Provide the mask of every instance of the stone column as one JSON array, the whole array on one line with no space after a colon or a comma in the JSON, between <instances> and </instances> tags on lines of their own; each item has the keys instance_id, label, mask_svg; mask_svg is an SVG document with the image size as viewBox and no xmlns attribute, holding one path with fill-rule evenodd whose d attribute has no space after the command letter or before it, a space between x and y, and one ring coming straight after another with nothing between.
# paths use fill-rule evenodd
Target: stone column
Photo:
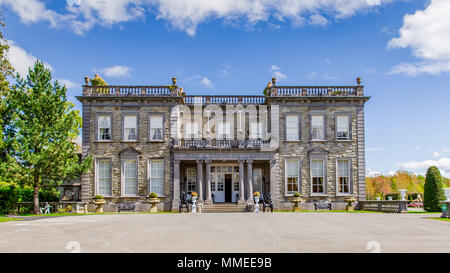
<instances>
[{"instance_id":1,"label":"stone column","mask_svg":"<svg viewBox=\"0 0 450 273\"><path fill-rule=\"evenodd\" d=\"M206 165L206 202L204 203L211 204L212 204L211 191L211 160L207 160L205 161Z\"/></svg>"},{"instance_id":2,"label":"stone column","mask_svg":"<svg viewBox=\"0 0 450 273\"><path fill-rule=\"evenodd\" d=\"M245 161L241 160L239 162L239 180L240 178L239 185L239 198L238 203L243 203L245 202L244 191L244 162Z\"/></svg>"},{"instance_id":3,"label":"stone column","mask_svg":"<svg viewBox=\"0 0 450 273\"><path fill-rule=\"evenodd\" d=\"M203 201L203 190L202 186L203 176L203 161L201 160L197 160L197 185L198 201Z\"/></svg>"},{"instance_id":4,"label":"stone column","mask_svg":"<svg viewBox=\"0 0 450 273\"><path fill-rule=\"evenodd\" d=\"M253 175L252 166L253 160L247 160L247 169L248 187L248 193L247 200L248 202L252 202L253 198Z\"/></svg>"},{"instance_id":5,"label":"stone column","mask_svg":"<svg viewBox=\"0 0 450 273\"><path fill-rule=\"evenodd\" d=\"M178 160L174 160L173 163L174 168L173 185L173 191L172 208L172 212L177 212L179 211L180 197L180 161Z\"/></svg>"},{"instance_id":6,"label":"stone column","mask_svg":"<svg viewBox=\"0 0 450 273\"><path fill-rule=\"evenodd\" d=\"M270 162L270 189L272 201L274 203L274 207L279 197L279 193L277 189L279 187L279 183L277 174L276 161L275 159L271 159ZM299 193L302 194L302 192Z\"/></svg>"}]
</instances>

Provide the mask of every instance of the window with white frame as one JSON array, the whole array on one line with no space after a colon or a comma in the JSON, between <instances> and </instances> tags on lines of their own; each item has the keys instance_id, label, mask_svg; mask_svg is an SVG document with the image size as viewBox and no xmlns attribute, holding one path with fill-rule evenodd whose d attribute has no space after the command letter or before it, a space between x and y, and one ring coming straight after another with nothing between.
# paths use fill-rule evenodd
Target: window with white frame
<instances>
[{"instance_id":1,"label":"window with white frame","mask_svg":"<svg viewBox=\"0 0 450 273\"><path fill-rule=\"evenodd\" d=\"M111 140L111 116L109 115L99 115L98 118L98 140Z\"/></svg>"},{"instance_id":2,"label":"window with white frame","mask_svg":"<svg viewBox=\"0 0 450 273\"><path fill-rule=\"evenodd\" d=\"M96 174L97 180L97 194L105 196L111 196L111 186L112 182L111 175L111 160L97 160L97 176Z\"/></svg>"},{"instance_id":3,"label":"window with white frame","mask_svg":"<svg viewBox=\"0 0 450 273\"><path fill-rule=\"evenodd\" d=\"M199 125L197 122L187 121L185 124L185 128L184 132L185 134L185 138L189 139L193 139L194 138L198 135Z\"/></svg>"},{"instance_id":4,"label":"window with white frame","mask_svg":"<svg viewBox=\"0 0 450 273\"><path fill-rule=\"evenodd\" d=\"M123 139L126 141L132 141L137 140L137 115L133 114L134 115L124 115L123 120L124 124L123 129L124 127L124 132Z\"/></svg>"},{"instance_id":5,"label":"window with white frame","mask_svg":"<svg viewBox=\"0 0 450 273\"><path fill-rule=\"evenodd\" d=\"M348 140L349 138L349 115L337 115L336 118L336 138L339 140Z\"/></svg>"},{"instance_id":6,"label":"window with white frame","mask_svg":"<svg viewBox=\"0 0 450 273\"><path fill-rule=\"evenodd\" d=\"M286 160L286 181L287 193L292 193L299 192L298 183L299 185L299 162L298 160L290 159L291 160Z\"/></svg>"},{"instance_id":7,"label":"window with white frame","mask_svg":"<svg viewBox=\"0 0 450 273\"><path fill-rule=\"evenodd\" d=\"M290 141L294 141L299 140L299 115L297 114L293 114L295 115L286 115L286 140Z\"/></svg>"},{"instance_id":8,"label":"window with white frame","mask_svg":"<svg viewBox=\"0 0 450 273\"><path fill-rule=\"evenodd\" d=\"M149 161L150 167L149 165L150 171L150 192L154 192L158 194L159 195L164 195L164 171L163 160L151 160Z\"/></svg>"},{"instance_id":9,"label":"window with white frame","mask_svg":"<svg viewBox=\"0 0 450 273\"><path fill-rule=\"evenodd\" d=\"M324 115L320 114L312 114L311 119L311 139L314 140L323 140L325 139L324 132Z\"/></svg>"},{"instance_id":10,"label":"window with white frame","mask_svg":"<svg viewBox=\"0 0 450 273\"><path fill-rule=\"evenodd\" d=\"M350 193L350 160L348 159L341 159L337 160L337 185L337 189L339 193Z\"/></svg>"},{"instance_id":11,"label":"window with white frame","mask_svg":"<svg viewBox=\"0 0 450 273\"><path fill-rule=\"evenodd\" d=\"M325 193L324 182L324 160L322 159L314 159L312 160L311 161L311 167L312 187L312 193Z\"/></svg>"},{"instance_id":12,"label":"window with white frame","mask_svg":"<svg viewBox=\"0 0 450 273\"><path fill-rule=\"evenodd\" d=\"M163 123L163 116L161 115L150 115L149 121L150 123L150 140L154 140L158 141L159 140L163 140L163 130L164 132Z\"/></svg>"},{"instance_id":13,"label":"window with white frame","mask_svg":"<svg viewBox=\"0 0 450 273\"><path fill-rule=\"evenodd\" d=\"M262 125L264 125L260 122L254 122L250 123L250 138L255 139L261 139L262 137L263 128Z\"/></svg>"},{"instance_id":14,"label":"window with white frame","mask_svg":"<svg viewBox=\"0 0 450 273\"><path fill-rule=\"evenodd\" d=\"M138 191L138 179L137 160L124 160L123 163L123 179L124 185L123 187L124 191L124 195L137 195Z\"/></svg>"},{"instance_id":15,"label":"window with white frame","mask_svg":"<svg viewBox=\"0 0 450 273\"><path fill-rule=\"evenodd\" d=\"M217 124L218 128L218 138L224 138L226 139L230 137L231 133L231 128L230 123L222 122Z\"/></svg>"},{"instance_id":16,"label":"window with white frame","mask_svg":"<svg viewBox=\"0 0 450 273\"><path fill-rule=\"evenodd\" d=\"M195 168L190 168L186 170L186 189L188 193L195 191L196 191L196 172Z\"/></svg>"}]
</instances>

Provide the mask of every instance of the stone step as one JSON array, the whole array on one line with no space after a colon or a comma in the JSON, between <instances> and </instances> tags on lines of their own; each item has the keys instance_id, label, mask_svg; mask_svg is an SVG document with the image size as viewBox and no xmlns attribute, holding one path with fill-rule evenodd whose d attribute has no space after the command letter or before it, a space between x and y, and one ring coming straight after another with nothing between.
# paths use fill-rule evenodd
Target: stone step
<instances>
[{"instance_id":1,"label":"stone step","mask_svg":"<svg viewBox=\"0 0 450 273\"><path fill-rule=\"evenodd\" d=\"M228 203L225 203L221 204L204 204L203 207L203 212L207 213L210 212L246 212L247 210L247 205L245 204L240 204Z\"/></svg>"}]
</instances>

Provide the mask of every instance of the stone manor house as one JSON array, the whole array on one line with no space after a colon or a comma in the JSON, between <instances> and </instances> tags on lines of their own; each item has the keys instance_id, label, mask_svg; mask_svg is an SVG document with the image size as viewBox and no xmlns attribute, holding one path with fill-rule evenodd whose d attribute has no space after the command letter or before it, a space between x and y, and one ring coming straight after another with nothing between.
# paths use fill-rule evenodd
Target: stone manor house
<instances>
[{"instance_id":1,"label":"stone manor house","mask_svg":"<svg viewBox=\"0 0 450 273\"><path fill-rule=\"evenodd\" d=\"M225 206L228 210L245 211L248 203L253 203L252 194L258 190L261 194L270 193L275 210L292 210L290 197L298 191L306 201L300 205L302 209L314 209L313 202L327 201L332 203L332 209L345 209L344 197L353 196L360 200L365 200L365 181L364 104L371 98L365 95L359 76L355 86L278 86L274 77L267 85L263 95L188 95L177 85L176 78L172 78L172 85L158 86L91 86L87 77L82 96L76 97L82 102L82 157L91 154L94 159L94 167L81 178L81 200L88 203L99 193L108 202L104 207L105 211L117 211L119 202L135 202L135 211L150 211L146 196L151 192L156 192L161 199L159 210L178 211L181 193L189 194L194 191L198 193L198 202L202 204L205 212L219 210Z\"/></svg>"}]
</instances>

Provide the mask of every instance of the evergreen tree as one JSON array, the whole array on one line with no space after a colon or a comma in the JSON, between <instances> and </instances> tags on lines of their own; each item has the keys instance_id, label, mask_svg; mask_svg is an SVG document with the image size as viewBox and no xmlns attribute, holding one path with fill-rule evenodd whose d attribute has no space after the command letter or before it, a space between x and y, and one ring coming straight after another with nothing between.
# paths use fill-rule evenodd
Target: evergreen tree
<instances>
[{"instance_id":1,"label":"evergreen tree","mask_svg":"<svg viewBox=\"0 0 450 273\"><path fill-rule=\"evenodd\" d=\"M440 201L446 200L444 195L442 179L440 172L438 168L434 166L428 168L426 175L425 183L424 188L424 210L432 212L440 212L441 210Z\"/></svg>"},{"instance_id":2,"label":"evergreen tree","mask_svg":"<svg viewBox=\"0 0 450 273\"><path fill-rule=\"evenodd\" d=\"M53 84L50 70L44 67L43 62L37 61L32 69L31 67L25 80L18 76L17 81L11 91L11 95L7 97L7 102L14 107L15 113L11 125L14 130L15 135L12 141L14 153L8 155L10 159L14 160L17 167L10 170L20 177L27 185L31 185L34 190L34 213L39 213L39 189L43 187L54 187L56 183L68 178L74 178L88 171L92 164L92 159L89 155L80 164L74 151L76 147L72 140L76 138L81 126L81 118L78 111L73 110L74 104L67 101L66 95L67 89L56 81Z\"/></svg>"},{"instance_id":3,"label":"evergreen tree","mask_svg":"<svg viewBox=\"0 0 450 273\"><path fill-rule=\"evenodd\" d=\"M9 125L13 115L12 106L7 103L7 98L10 94L10 84L8 78L13 75L14 69L6 58L6 55L9 49L9 47L1 31L0 32L0 182L10 180L6 178L7 173L7 168L13 162L8 162L6 154L11 150L11 146L8 140L13 135L13 131ZM4 27L6 25L2 22L0 22L0 27Z\"/></svg>"}]
</instances>

